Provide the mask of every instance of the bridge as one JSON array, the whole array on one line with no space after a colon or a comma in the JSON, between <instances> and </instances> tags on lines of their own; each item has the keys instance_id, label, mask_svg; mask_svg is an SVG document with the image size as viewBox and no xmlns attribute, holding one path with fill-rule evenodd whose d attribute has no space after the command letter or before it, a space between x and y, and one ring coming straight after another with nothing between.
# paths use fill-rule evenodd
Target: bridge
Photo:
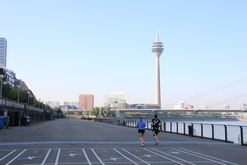
<instances>
[{"instance_id":1,"label":"bridge","mask_svg":"<svg viewBox=\"0 0 247 165\"><path fill-rule=\"evenodd\" d=\"M167 112L247 112L247 109L244 110L240 109L111 109L111 111L116 111L116 117L119 118L124 118L124 113L129 112L145 112L150 113Z\"/></svg>"}]
</instances>

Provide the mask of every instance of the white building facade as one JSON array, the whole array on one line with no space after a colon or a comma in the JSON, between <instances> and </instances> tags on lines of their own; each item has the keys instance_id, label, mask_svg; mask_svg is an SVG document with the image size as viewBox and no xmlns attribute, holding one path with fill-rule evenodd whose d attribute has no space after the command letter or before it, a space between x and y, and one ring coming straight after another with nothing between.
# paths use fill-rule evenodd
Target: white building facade
<instances>
[{"instance_id":1,"label":"white building facade","mask_svg":"<svg viewBox=\"0 0 247 165\"><path fill-rule=\"evenodd\" d=\"M127 106L126 99L126 94L123 92L109 92L105 94L104 99L104 106L119 108L125 108Z\"/></svg>"}]
</instances>

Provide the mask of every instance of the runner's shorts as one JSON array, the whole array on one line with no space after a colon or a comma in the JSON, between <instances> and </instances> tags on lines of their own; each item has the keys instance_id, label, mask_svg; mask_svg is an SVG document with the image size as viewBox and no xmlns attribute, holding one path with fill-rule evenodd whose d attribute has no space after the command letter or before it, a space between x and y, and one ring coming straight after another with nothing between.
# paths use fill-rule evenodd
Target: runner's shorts
<instances>
[{"instance_id":1,"label":"runner's shorts","mask_svg":"<svg viewBox=\"0 0 247 165\"><path fill-rule=\"evenodd\" d=\"M160 131L158 130L160 129L153 129L152 132L153 132L153 136L157 136Z\"/></svg>"},{"instance_id":2,"label":"runner's shorts","mask_svg":"<svg viewBox=\"0 0 247 165\"><path fill-rule=\"evenodd\" d=\"M138 133L145 133L145 129L138 129Z\"/></svg>"}]
</instances>

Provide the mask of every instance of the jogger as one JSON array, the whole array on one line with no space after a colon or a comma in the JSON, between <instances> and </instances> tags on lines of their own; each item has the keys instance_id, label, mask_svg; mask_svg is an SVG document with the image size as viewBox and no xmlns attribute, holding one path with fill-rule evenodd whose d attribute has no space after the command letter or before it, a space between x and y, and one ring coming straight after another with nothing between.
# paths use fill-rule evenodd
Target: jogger
<instances>
[{"instance_id":1,"label":"jogger","mask_svg":"<svg viewBox=\"0 0 247 165\"><path fill-rule=\"evenodd\" d=\"M152 127L152 131L155 142L155 145L158 145L159 141L158 136L159 131L160 132L159 128L160 129L161 122L157 117L159 116L155 115L154 116L154 117L151 122Z\"/></svg>"},{"instance_id":2,"label":"jogger","mask_svg":"<svg viewBox=\"0 0 247 165\"><path fill-rule=\"evenodd\" d=\"M139 138L141 142L141 146L144 147L145 143L144 142L144 136L146 124L146 122L142 120L143 118L144 117L140 116L140 119L137 123L138 132Z\"/></svg>"}]
</instances>

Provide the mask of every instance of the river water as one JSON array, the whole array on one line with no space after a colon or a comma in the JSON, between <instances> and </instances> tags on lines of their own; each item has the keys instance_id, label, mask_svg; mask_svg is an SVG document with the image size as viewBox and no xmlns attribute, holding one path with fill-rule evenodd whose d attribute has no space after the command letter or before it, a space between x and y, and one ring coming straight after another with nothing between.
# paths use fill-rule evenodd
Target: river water
<instances>
[{"instance_id":1,"label":"river water","mask_svg":"<svg viewBox=\"0 0 247 165\"><path fill-rule=\"evenodd\" d=\"M185 123L186 127L186 132L188 132L188 127L192 122L193 124L193 134L196 136L201 136L209 138L212 138L213 134L215 139L224 140L225 140L227 135L227 141L232 141L233 143L240 144L241 142L241 127L242 125L244 143L247 144L247 121L179 121L178 124L178 130L179 134L184 132L184 127L183 123ZM170 125L172 124L172 132L176 132L177 130L177 126L176 122L172 122L172 123L167 123L166 128L166 130L170 130ZM214 130L214 131L211 130L215 129ZM212 127L213 124L213 129Z\"/></svg>"}]
</instances>

